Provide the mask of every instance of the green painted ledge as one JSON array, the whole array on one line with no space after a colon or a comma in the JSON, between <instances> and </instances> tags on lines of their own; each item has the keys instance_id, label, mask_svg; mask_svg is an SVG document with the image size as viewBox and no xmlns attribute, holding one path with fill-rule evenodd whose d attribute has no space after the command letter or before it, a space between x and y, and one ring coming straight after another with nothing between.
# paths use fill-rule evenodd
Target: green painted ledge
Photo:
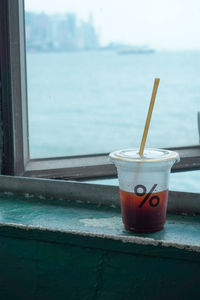
<instances>
[{"instance_id":1,"label":"green painted ledge","mask_svg":"<svg viewBox=\"0 0 200 300\"><path fill-rule=\"evenodd\" d=\"M125 299L191 299L198 296L200 291L199 285L200 271L200 216L184 216L168 214L165 228L160 232L149 234L134 234L126 232L123 227L119 208L115 208L91 204L79 203L67 201L58 201L35 196L23 195L17 195L10 193L0 193L0 295L1 299Z\"/></svg>"},{"instance_id":2,"label":"green painted ledge","mask_svg":"<svg viewBox=\"0 0 200 300\"><path fill-rule=\"evenodd\" d=\"M190 259L200 259L200 216L184 216L168 214L166 223L163 230L155 233L147 234L135 234L127 232L124 228L122 223L120 209L92 204L79 203L67 201L61 202L47 199L40 197L17 195L6 193L0 195L0 229L1 235L29 238L47 241L53 241L61 243L69 242L79 245L118 251L124 251L132 253L140 253L141 249L144 248L143 253L148 252L146 254L155 256L158 248L159 250L159 256L165 257L169 255L177 253L179 258L184 256ZM147 246L150 247L147 252Z\"/></svg>"}]
</instances>

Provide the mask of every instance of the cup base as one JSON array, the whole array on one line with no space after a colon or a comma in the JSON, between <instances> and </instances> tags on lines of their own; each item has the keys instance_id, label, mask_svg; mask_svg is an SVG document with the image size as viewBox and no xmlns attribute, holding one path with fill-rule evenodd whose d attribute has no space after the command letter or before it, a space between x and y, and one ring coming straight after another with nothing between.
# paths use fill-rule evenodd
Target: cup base
<instances>
[{"instance_id":1,"label":"cup base","mask_svg":"<svg viewBox=\"0 0 200 300\"><path fill-rule=\"evenodd\" d=\"M159 231L163 229L164 225L164 224L161 225L155 228L147 228L149 229L141 228L137 228L129 227L125 225L125 229L130 232L139 233L151 233Z\"/></svg>"}]
</instances>

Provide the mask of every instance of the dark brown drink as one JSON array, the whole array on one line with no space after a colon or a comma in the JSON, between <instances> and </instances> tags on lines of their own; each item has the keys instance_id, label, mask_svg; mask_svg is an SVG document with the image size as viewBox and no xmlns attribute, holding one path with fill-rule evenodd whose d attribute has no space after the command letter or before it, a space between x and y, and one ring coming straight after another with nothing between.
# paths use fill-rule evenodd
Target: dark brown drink
<instances>
[{"instance_id":1,"label":"dark brown drink","mask_svg":"<svg viewBox=\"0 0 200 300\"><path fill-rule=\"evenodd\" d=\"M163 227L165 222L167 206L168 194L168 190L163 191L150 194L137 194L124 191L120 189L120 195L122 216L123 222L126 230L142 233L143 232L152 232L161 230Z\"/></svg>"}]
</instances>

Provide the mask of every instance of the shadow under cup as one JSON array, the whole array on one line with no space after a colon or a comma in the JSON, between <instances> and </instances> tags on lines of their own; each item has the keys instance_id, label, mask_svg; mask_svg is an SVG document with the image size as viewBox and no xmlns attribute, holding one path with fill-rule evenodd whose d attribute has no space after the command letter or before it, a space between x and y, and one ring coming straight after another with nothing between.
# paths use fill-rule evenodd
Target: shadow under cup
<instances>
[{"instance_id":1,"label":"shadow under cup","mask_svg":"<svg viewBox=\"0 0 200 300\"><path fill-rule=\"evenodd\" d=\"M141 158L137 149L128 149L124 150L120 150L110 153L110 159L113 161L117 168L119 183L122 218L126 230L140 233L160 231L163 227L165 222L166 216L168 197L169 176L171 168L175 162L179 160L179 156L177 152L160 149L145 149L143 156Z\"/></svg>"}]
</instances>

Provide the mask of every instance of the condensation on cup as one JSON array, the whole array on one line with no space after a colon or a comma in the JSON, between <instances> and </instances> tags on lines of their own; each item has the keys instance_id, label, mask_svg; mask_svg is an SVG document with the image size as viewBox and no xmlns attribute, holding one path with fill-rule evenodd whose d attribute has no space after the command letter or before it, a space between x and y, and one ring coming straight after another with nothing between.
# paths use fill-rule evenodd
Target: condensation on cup
<instances>
[{"instance_id":1,"label":"condensation on cup","mask_svg":"<svg viewBox=\"0 0 200 300\"><path fill-rule=\"evenodd\" d=\"M179 154L173 151L158 149L150 149L146 148L141 159L138 149L130 149L120 150L110 153L110 159L113 161L117 168L119 183L122 218L126 230L141 233L153 232L161 230L165 223L167 207L168 197L169 177L171 168L176 161L179 161Z\"/></svg>"}]
</instances>

